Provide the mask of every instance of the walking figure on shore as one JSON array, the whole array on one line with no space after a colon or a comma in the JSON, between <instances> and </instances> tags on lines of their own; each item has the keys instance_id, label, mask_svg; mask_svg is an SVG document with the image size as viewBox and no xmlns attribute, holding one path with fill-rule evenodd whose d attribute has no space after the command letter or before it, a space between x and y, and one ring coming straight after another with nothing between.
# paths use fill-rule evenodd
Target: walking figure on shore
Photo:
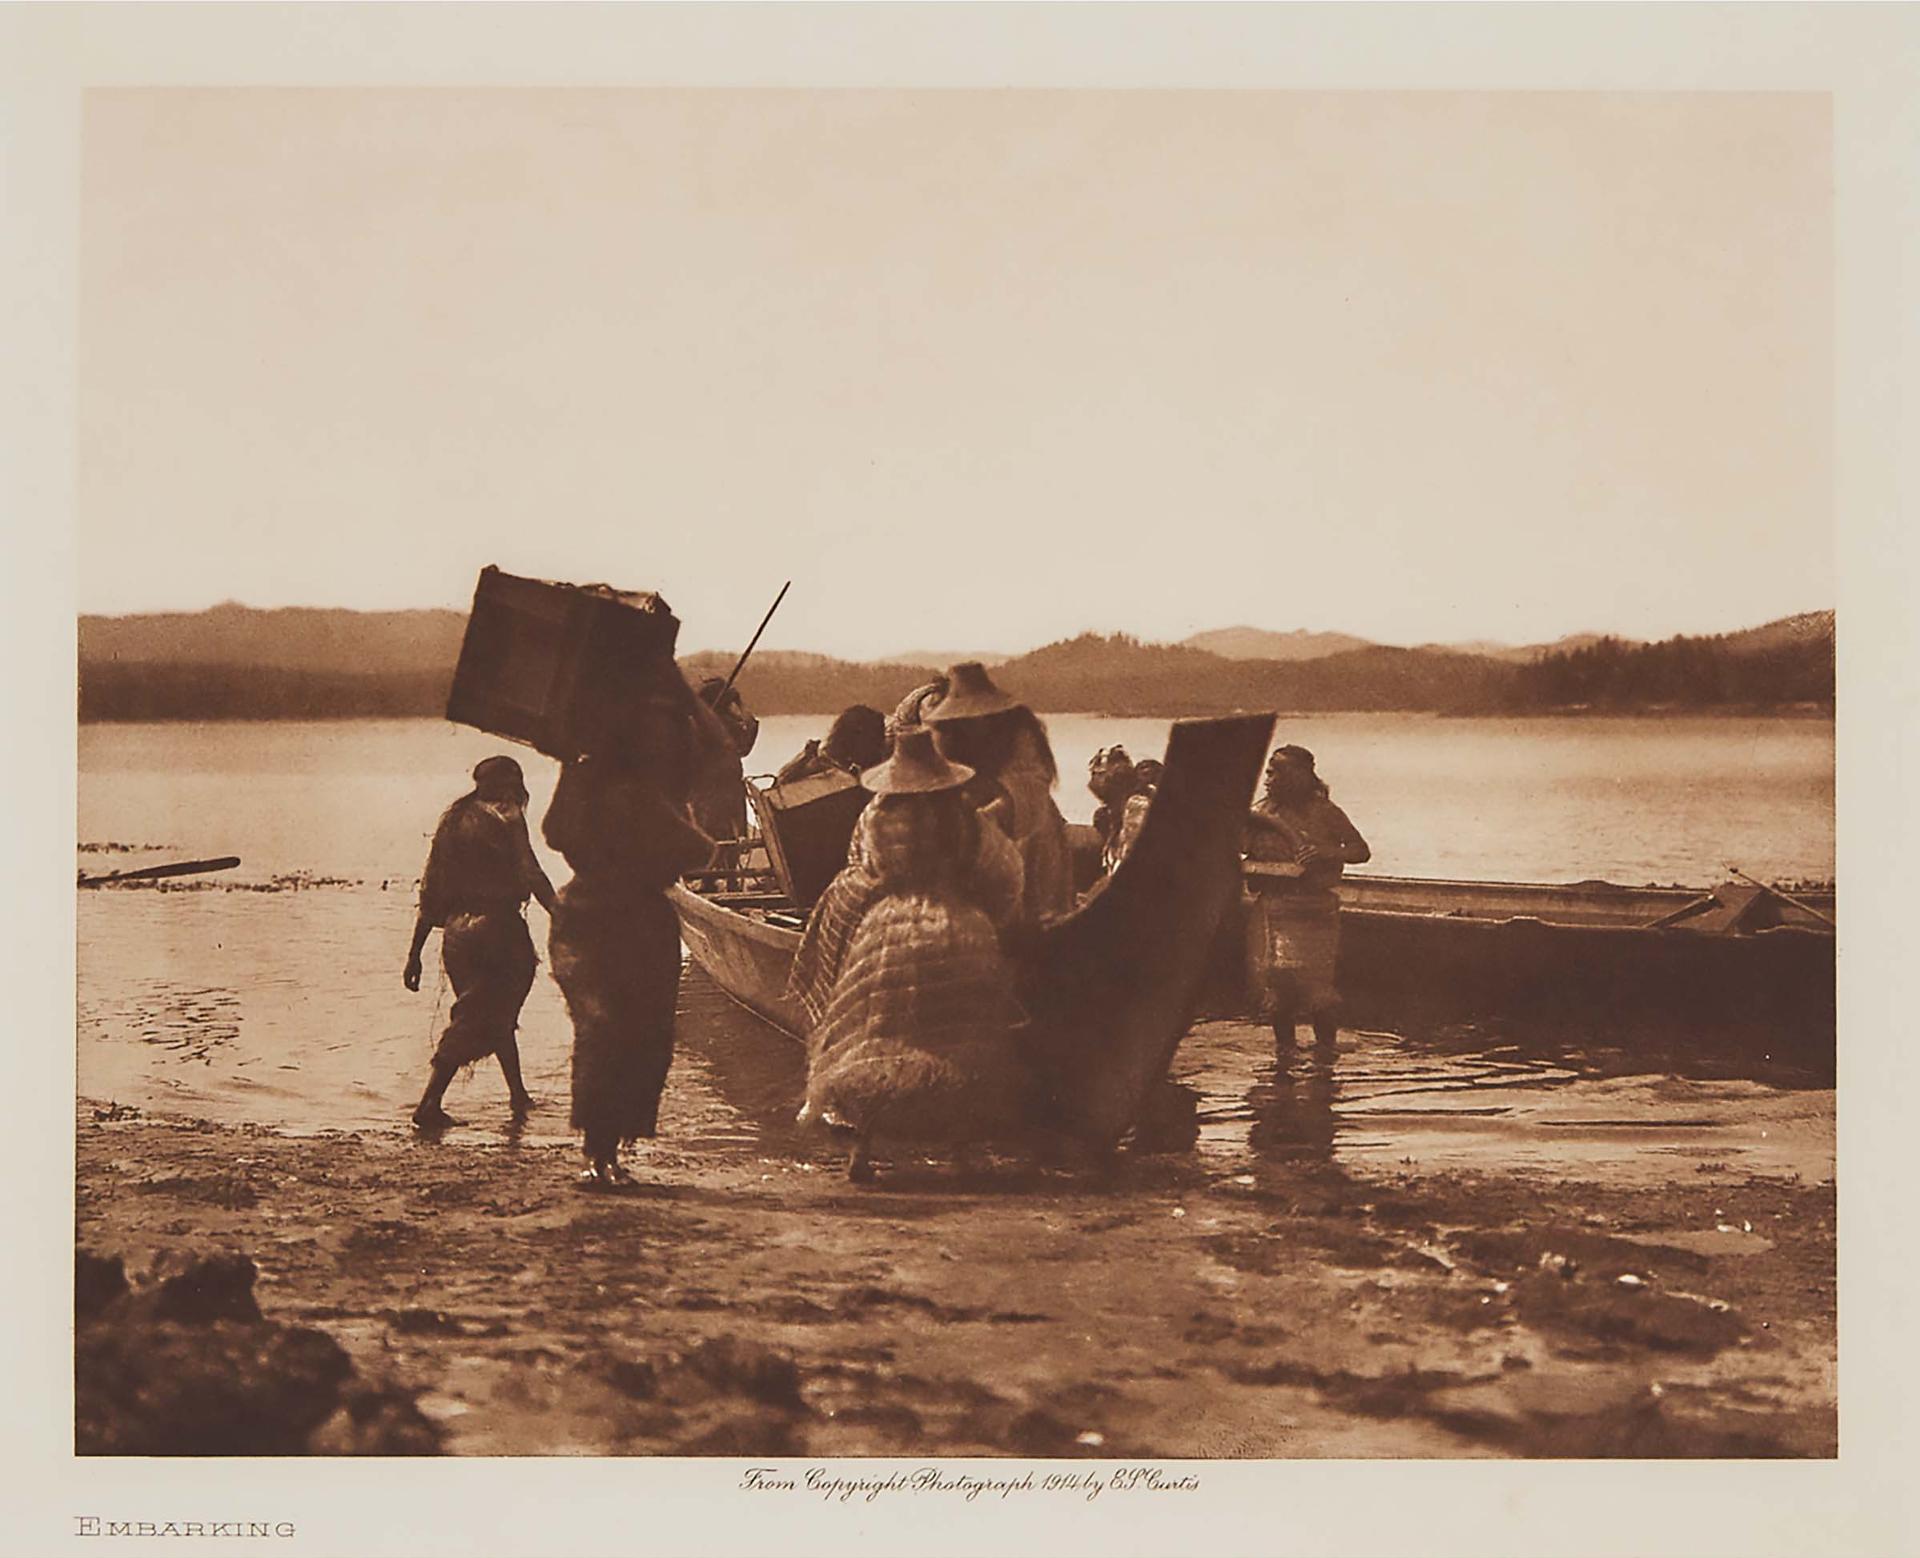
<instances>
[{"instance_id":1,"label":"walking figure on shore","mask_svg":"<svg viewBox=\"0 0 1920 1558\"><path fill-rule=\"evenodd\" d=\"M548 843L565 857L574 874L560 890L549 943L553 969L574 1026L571 1124L583 1134L588 1167L581 1179L588 1188L616 1189L633 1183L619 1159L622 1146L656 1135L659 1103L671 1062L681 958L678 918L665 892L684 872L702 867L711 857L714 841L694 823L689 805L698 766L727 738L714 716L682 683L637 700L593 750L565 764L542 830Z\"/></svg>"},{"instance_id":2,"label":"walking figure on shore","mask_svg":"<svg viewBox=\"0 0 1920 1558\"><path fill-rule=\"evenodd\" d=\"M435 1131L456 1123L442 1106L446 1089L458 1070L491 1054L498 1058L515 1116L523 1116L535 1102L524 1085L516 1036L519 1014L532 985L537 960L522 910L530 895L552 916L556 903L555 891L532 851L525 816L528 795L520 766L510 757L493 755L473 769L474 789L448 806L435 831L421 885L419 904L403 978L407 990L420 990L423 948L431 929L442 929L442 961L455 997L449 1021L432 1058L429 1080L411 1118L418 1128Z\"/></svg>"},{"instance_id":3,"label":"walking figure on shore","mask_svg":"<svg viewBox=\"0 0 1920 1558\"><path fill-rule=\"evenodd\" d=\"M1339 937L1339 900L1334 887L1346 865L1369 861L1371 849L1316 774L1314 755L1303 747L1290 745L1279 748L1268 761L1265 789L1248 822L1248 858L1297 865L1297 877L1261 876L1255 879L1255 911L1250 919L1252 965L1262 1015L1271 1020L1277 1042L1291 1045L1298 1020L1311 1021L1318 1044L1331 1047L1335 1039L1340 1001L1335 979Z\"/></svg>"}]
</instances>

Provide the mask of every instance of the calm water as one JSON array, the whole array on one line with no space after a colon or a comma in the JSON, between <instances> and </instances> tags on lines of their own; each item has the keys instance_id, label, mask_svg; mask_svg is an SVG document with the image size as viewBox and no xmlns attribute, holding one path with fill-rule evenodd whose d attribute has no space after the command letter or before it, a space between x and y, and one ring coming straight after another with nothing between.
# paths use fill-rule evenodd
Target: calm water
<instances>
[{"instance_id":1,"label":"calm water","mask_svg":"<svg viewBox=\"0 0 1920 1558\"><path fill-rule=\"evenodd\" d=\"M1278 737L1311 747L1333 792L1374 846L1374 871L1491 880L1715 881L1728 863L1769 879L1829 877L1833 868L1833 729L1830 721L1752 719L1458 720L1396 715L1333 715L1283 720ZM415 879L435 819L479 757L512 749L524 764L540 815L558 770L547 758L439 721L89 726L80 730L80 841L152 844L194 855L239 854L252 881L293 873L371 881ZM1089 821L1095 804L1084 788L1087 759L1100 745L1122 741L1136 757L1163 751L1168 722L1053 716L1048 721L1061 769L1060 805L1070 820ZM783 715L766 719L748 771L773 770L825 727L825 719Z\"/></svg>"},{"instance_id":2,"label":"calm water","mask_svg":"<svg viewBox=\"0 0 1920 1558\"><path fill-rule=\"evenodd\" d=\"M433 822L475 761L503 744L441 721L87 726L80 731L79 840L89 870L183 856L241 855L243 868L186 891L80 893L79 1085L84 1096L161 1110L300 1128L399 1128L444 1015L445 990L407 993L400 982L417 877ZM1374 845L1374 869L1399 874L1514 880L1714 881L1728 862L1775 879L1832 875L1832 725L1806 720L1493 721L1346 715L1284 721L1281 737L1313 747L1333 791ZM1268 1037L1241 1024L1207 1023L1184 1045L1174 1071L1199 1096L1200 1153L1223 1167L1252 1167L1275 1154L1333 1150L1354 1161L1609 1165L1619 1174L1675 1151L1756 1171L1830 1172L1832 1094L1781 1093L1753 1082L1604 1077L1520 1054L1507 1034L1443 1054L1398 1034L1347 1032L1333 1074L1298 1076L1275 1066ZM801 1062L695 976L687 982L681 1052L662 1119L665 1131L784 1152ZM556 988L542 974L525 1009L521 1038L531 1087L551 1103L530 1126L532 1136L564 1136L569 1029ZM1120 740L1138 757L1163 747L1167 722L1054 716L1048 721L1062 768L1061 805L1071 819L1089 819L1085 761L1098 746ZM498 1135L506 1115L498 1071L481 1066L457 1083L448 1101L472 1133ZM748 770L773 769L827 722L768 718ZM556 766L522 750L537 819L551 792Z\"/></svg>"}]
</instances>

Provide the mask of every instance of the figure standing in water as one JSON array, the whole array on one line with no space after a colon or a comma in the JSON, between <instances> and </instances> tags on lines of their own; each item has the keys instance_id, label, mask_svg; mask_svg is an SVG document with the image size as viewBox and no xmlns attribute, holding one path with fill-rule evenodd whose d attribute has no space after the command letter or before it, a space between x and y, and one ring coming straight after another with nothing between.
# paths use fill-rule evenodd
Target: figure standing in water
<instances>
[{"instance_id":1,"label":"figure standing in water","mask_svg":"<svg viewBox=\"0 0 1920 1558\"><path fill-rule=\"evenodd\" d=\"M403 978L408 990L420 989L423 947L432 928L442 928L442 962L455 995L449 1021L433 1055L428 1083L411 1117L418 1128L434 1131L456 1123L444 1110L443 1097L456 1071L491 1054L498 1058L515 1116L523 1116L534 1103L524 1084L516 1038L517 1019L531 987L537 961L522 909L530 895L552 916L556 903L555 890L532 852L525 816L528 795L520 766L510 757L493 755L473 769L474 789L447 808L435 831L421 885L419 904Z\"/></svg>"},{"instance_id":2,"label":"figure standing in water","mask_svg":"<svg viewBox=\"0 0 1920 1558\"><path fill-rule=\"evenodd\" d=\"M574 1028L571 1124L583 1134L588 1167L581 1179L591 1189L618 1189L633 1183L618 1159L623 1145L656 1135L659 1102L672 1057L681 961L678 919L664 892L685 872L702 866L712 855L714 841L695 824L688 808L696 770L727 735L672 670L660 689L626 706L611 733L594 741L594 750L565 764L544 824L544 836L575 873L559 892L549 952Z\"/></svg>"},{"instance_id":3,"label":"figure standing in water","mask_svg":"<svg viewBox=\"0 0 1920 1558\"><path fill-rule=\"evenodd\" d=\"M1300 873L1293 877L1255 877L1255 912L1250 916L1251 960L1263 1016L1270 1017L1277 1042L1290 1044L1300 1018L1311 1021L1318 1044L1331 1047L1337 1031L1339 997L1335 982L1339 935L1339 901L1334 887L1346 865L1369 861L1371 849L1318 777L1312 752L1290 744L1277 750L1267 763L1265 791L1248 819L1247 852L1250 859L1295 864Z\"/></svg>"}]
</instances>

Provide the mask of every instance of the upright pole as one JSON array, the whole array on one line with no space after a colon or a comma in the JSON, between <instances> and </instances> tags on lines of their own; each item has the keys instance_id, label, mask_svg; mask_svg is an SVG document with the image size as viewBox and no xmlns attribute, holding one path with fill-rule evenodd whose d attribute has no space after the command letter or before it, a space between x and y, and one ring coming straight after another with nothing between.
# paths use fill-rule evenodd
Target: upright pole
<instances>
[{"instance_id":1,"label":"upright pole","mask_svg":"<svg viewBox=\"0 0 1920 1558\"><path fill-rule=\"evenodd\" d=\"M730 689L791 586L790 579L783 586L746 648L741 655L727 678L719 698L724 698L725 692Z\"/></svg>"}]
</instances>

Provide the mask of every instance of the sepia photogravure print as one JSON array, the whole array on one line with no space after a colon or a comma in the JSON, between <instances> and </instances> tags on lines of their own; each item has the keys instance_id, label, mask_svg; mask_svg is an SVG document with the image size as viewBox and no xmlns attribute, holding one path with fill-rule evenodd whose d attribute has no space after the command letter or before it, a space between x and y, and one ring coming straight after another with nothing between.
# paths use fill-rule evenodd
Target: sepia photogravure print
<instances>
[{"instance_id":1,"label":"sepia photogravure print","mask_svg":"<svg viewBox=\"0 0 1920 1558\"><path fill-rule=\"evenodd\" d=\"M676 1463L744 1511L1053 1512L1175 1520L1255 1464L1840 1460L1840 915L1836 646L1848 645L1839 536L1840 221L1833 98L1809 89L1053 85L247 80L92 83L79 98L74 363L75 771L72 1454L89 1472L134 1458L503 1458L506 1479L561 1457ZM309 1507L222 1487L203 1501L76 1504L63 1536L322 1538Z\"/></svg>"}]
</instances>

